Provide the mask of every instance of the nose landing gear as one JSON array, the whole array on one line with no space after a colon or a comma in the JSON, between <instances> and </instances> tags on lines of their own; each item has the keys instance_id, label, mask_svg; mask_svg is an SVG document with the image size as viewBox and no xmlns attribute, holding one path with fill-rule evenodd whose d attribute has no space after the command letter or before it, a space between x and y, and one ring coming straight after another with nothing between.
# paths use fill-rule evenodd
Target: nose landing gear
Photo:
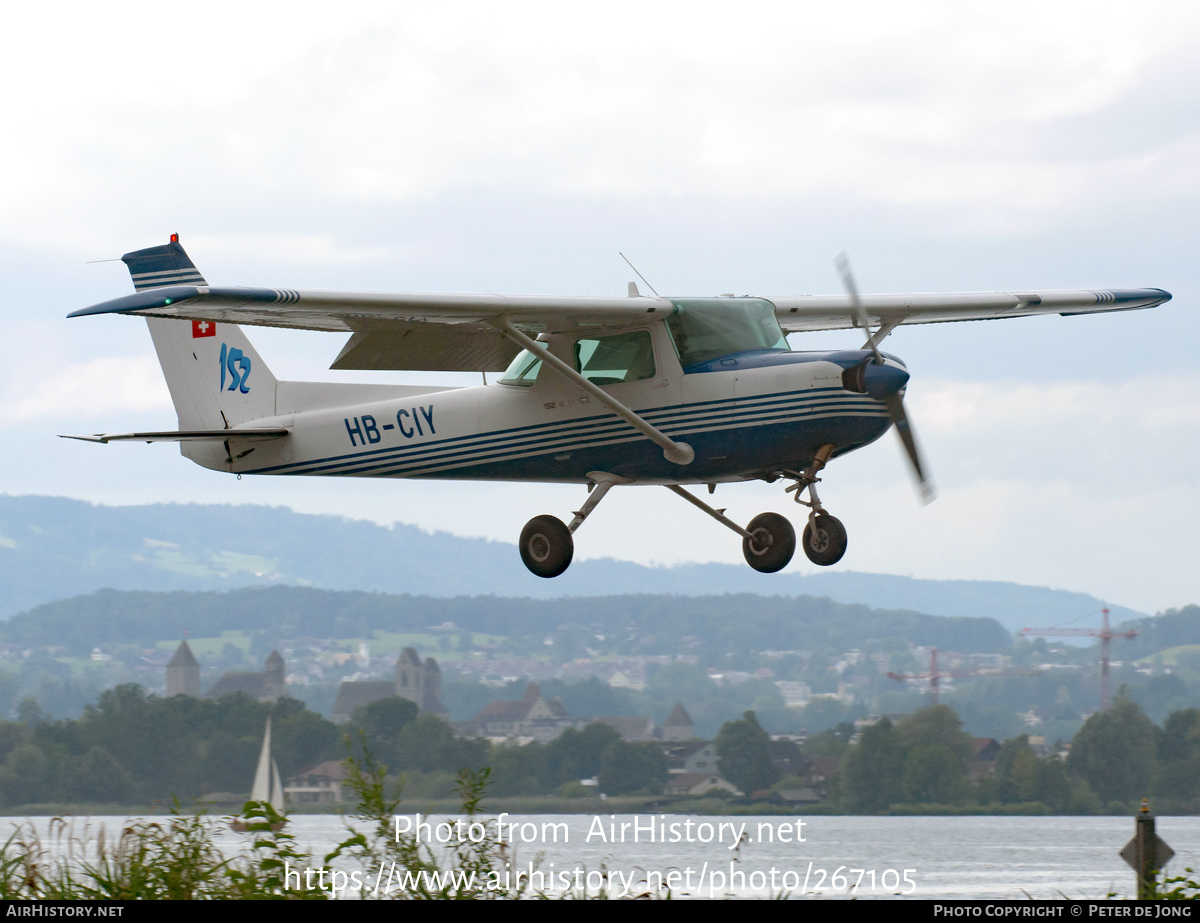
<instances>
[{"instance_id":1,"label":"nose landing gear","mask_svg":"<svg viewBox=\"0 0 1200 923\"><path fill-rule=\"evenodd\" d=\"M847 550L848 540L846 530L840 521L823 509L815 485L821 480L817 475L826 464L835 447L828 444L821 447L814 456L812 464L803 472L784 472L797 481L785 490L795 493L793 500L810 508L808 522L803 531L801 544L806 555L812 563L822 566L831 566L841 560ZM806 501L801 499L801 495L807 488L810 499Z\"/></svg>"}]
</instances>

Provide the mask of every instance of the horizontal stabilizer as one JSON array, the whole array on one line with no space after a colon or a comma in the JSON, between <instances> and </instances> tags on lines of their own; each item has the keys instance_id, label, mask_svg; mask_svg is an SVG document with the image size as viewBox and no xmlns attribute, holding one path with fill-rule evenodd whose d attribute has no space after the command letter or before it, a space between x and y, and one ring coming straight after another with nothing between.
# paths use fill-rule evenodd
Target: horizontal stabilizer
<instances>
[{"instance_id":1,"label":"horizontal stabilizer","mask_svg":"<svg viewBox=\"0 0 1200 923\"><path fill-rule=\"evenodd\" d=\"M289 435L289 430L285 428L234 428L217 430L196 430L129 433L84 434L80 435L63 434L59 437L106 444L115 441L166 442L197 441L224 441L231 438L257 440L266 440L279 438Z\"/></svg>"}]
</instances>

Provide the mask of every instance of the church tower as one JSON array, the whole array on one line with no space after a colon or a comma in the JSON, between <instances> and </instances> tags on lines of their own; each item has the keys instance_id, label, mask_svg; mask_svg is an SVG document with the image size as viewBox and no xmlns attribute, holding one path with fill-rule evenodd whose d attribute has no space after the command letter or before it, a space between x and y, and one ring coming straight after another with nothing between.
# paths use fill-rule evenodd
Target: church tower
<instances>
[{"instance_id":1,"label":"church tower","mask_svg":"<svg viewBox=\"0 0 1200 923\"><path fill-rule=\"evenodd\" d=\"M185 638L179 646L166 667L166 693L168 697L179 695L198 697L200 688L200 667Z\"/></svg>"}]
</instances>

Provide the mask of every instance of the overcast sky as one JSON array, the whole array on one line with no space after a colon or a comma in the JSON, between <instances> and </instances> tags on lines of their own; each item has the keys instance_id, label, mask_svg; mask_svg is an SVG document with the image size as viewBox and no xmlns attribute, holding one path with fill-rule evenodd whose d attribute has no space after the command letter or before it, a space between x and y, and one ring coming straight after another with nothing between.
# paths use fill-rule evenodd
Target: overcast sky
<instances>
[{"instance_id":1,"label":"overcast sky","mask_svg":"<svg viewBox=\"0 0 1200 923\"><path fill-rule=\"evenodd\" d=\"M55 433L170 428L176 423L143 323L124 317L65 320L66 312L131 291L121 263L87 263L180 237L211 283L350 289L621 294L631 274L616 252L623 249L660 292L676 294L838 292L833 256L848 249L864 292L1163 286L1175 300L1150 312L904 328L886 343L912 370L908 406L941 496L921 508L893 436L829 466L820 495L850 532L843 568L935 578L995 579L1079 590L1148 612L1199 601L1200 435L1196 252L1200 189L1200 7L1173 3L955 3L270 4L9 6L3 15L0 264L2 491L67 495L106 503L197 502L268 503L513 541L530 515L576 510L584 489L533 485L237 479L191 466L171 445L89 445L56 439ZM614 491L577 536L577 556L662 562L742 560L738 539L658 487ZM279 377L427 381L445 376L327 372L344 336L251 330L260 351ZM721 487L716 498L738 519L772 508L804 518L779 485ZM842 333L792 337L794 349L860 345L861 337Z\"/></svg>"}]
</instances>

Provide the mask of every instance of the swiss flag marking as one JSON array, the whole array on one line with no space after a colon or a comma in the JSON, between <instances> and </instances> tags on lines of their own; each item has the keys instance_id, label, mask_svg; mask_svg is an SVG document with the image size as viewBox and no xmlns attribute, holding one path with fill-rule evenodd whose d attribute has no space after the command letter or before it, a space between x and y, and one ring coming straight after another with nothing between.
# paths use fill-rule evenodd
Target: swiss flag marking
<instances>
[{"instance_id":1,"label":"swiss flag marking","mask_svg":"<svg viewBox=\"0 0 1200 923\"><path fill-rule=\"evenodd\" d=\"M193 338L210 337L216 335L216 326L213 322L202 320L192 320L192 334Z\"/></svg>"}]
</instances>

